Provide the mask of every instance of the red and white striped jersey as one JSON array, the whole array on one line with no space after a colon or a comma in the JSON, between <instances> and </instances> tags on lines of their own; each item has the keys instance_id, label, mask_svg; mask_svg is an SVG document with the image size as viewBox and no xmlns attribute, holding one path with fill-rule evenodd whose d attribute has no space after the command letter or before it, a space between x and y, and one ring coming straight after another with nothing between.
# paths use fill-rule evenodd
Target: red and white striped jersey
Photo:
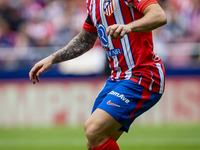
<instances>
[{"instance_id":1,"label":"red and white striped jersey","mask_svg":"<svg viewBox=\"0 0 200 150\"><path fill-rule=\"evenodd\" d=\"M151 91L162 94L164 90L165 74L163 65L160 59L157 54L153 52L153 46L152 33L150 30L149 32L133 33L126 35L121 39L112 39L110 36L106 37L106 28L111 25L116 24L127 24L142 17L143 17L143 12L146 7L151 4L157 3L157 0L86 0L87 9L88 13L92 22L92 25L86 22L84 23L83 27L86 31L93 32L98 32L99 37L102 45L106 52L108 57L111 69L112 69L110 79L115 81L125 79L131 80L138 83Z\"/></svg>"}]
</instances>

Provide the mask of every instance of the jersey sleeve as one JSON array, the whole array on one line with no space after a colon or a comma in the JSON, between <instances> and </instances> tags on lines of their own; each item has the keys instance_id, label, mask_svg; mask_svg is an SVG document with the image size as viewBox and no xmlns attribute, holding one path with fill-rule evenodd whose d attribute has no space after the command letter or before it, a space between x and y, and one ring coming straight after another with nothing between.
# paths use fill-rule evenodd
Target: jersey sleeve
<instances>
[{"instance_id":1,"label":"jersey sleeve","mask_svg":"<svg viewBox=\"0 0 200 150\"><path fill-rule=\"evenodd\" d=\"M88 15L88 16L83 25L83 29L89 32L97 32L97 30L94 26L91 20L91 18L89 14Z\"/></svg>"},{"instance_id":2,"label":"jersey sleeve","mask_svg":"<svg viewBox=\"0 0 200 150\"><path fill-rule=\"evenodd\" d=\"M127 1L129 3L131 3L132 1L132 3L135 7L136 9L142 13L143 13L143 12L147 6L149 6L151 4L157 4L158 3L157 0L124 0Z\"/></svg>"},{"instance_id":3,"label":"jersey sleeve","mask_svg":"<svg viewBox=\"0 0 200 150\"><path fill-rule=\"evenodd\" d=\"M90 6L91 0L86 0L87 13L88 13L87 19L85 21L83 25L83 29L89 32L97 32L97 29L95 28L91 19L90 12Z\"/></svg>"}]
</instances>

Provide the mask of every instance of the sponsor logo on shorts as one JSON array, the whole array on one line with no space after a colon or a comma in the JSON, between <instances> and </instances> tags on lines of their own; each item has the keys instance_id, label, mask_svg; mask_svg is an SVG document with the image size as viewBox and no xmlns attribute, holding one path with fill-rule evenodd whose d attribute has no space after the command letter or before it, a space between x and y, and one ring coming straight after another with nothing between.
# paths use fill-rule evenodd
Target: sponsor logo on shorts
<instances>
[{"instance_id":1,"label":"sponsor logo on shorts","mask_svg":"<svg viewBox=\"0 0 200 150\"><path fill-rule=\"evenodd\" d=\"M124 96L124 95L117 92L112 91L109 93L107 93L113 95L120 98L126 103L127 103L127 104L131 101Z\"/></svg>"},{"instance_id":2,"label":"sponsor logo on shorts","mask_svg":"<svg viewBox=\"0 0 200 150\"><path fill-rule=\"evenodd\" d=\"M110 99L107 103L109 105L116 106L117 107L121 107L118 105L113 103L112 104Z\"/></svg>"}]
</instances>

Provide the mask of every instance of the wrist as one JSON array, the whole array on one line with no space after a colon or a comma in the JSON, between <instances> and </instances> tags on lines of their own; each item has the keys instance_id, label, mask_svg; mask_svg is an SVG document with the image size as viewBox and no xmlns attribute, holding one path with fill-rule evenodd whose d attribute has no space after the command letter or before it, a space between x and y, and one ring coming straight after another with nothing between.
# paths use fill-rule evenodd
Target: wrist
<instances>
[{"instance_id":1,"label":"wrist","mask_svg":"<svg viewBox=\"0 0 200 150\"><path fill-rule=\"evenodd\" d=\"M55 55L51 55L46 58L49 63L54 64L55 64Z\"/></svg>"},{"instance_id":2,"label":"wrist","mask_svg":"<svg viewBox=\"0 0 200 150\"><path fill-rule=\"evenodd\" d=\"M128 23L130 24L127 24L128 29L127 33L128 31L128 35L129 34L133 32L133 27L132 23Z\"/></svg>"}]
</instances>

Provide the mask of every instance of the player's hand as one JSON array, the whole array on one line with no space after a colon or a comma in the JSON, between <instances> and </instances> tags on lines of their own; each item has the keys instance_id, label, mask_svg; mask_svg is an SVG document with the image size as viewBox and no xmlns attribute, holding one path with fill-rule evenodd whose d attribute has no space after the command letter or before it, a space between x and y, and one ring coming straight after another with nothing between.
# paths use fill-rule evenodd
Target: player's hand
<instances>
[{"instance_id":1,"label":"player's hand","mask_svg":"<svg viewBox=\"0 0 200 150\"><path fill-rule=\"evenodd\" d=\"M39 82L39 76L41 75L52 66L52 56L50 56L48 57L43 59L34 65L32 69L31 69L29 73L29 77L33 84L36 84L34 83Z\"/></svg>"},{"instance_id":2,"label":"player's hand","mask_svg":"<svg viewBox=\"0 0 200 150\"><path fill-rule=\"evenodd\" d=\"M106 31L106 35L109 36L110 34L111 38L116 39L119 37L120 39L124 37L125 34L130 34L131 33L131 29L129 25L125 25L116 24L109 26Z\"/></svg>"}]
</instances>

